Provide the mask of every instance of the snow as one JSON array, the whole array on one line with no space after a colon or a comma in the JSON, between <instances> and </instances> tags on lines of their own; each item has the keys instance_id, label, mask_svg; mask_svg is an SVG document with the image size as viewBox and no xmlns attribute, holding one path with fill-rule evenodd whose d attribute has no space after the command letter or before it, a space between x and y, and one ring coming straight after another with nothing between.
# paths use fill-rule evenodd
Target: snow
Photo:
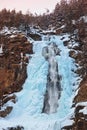
<instances>
[{"instance_id":1,"label":"snow","mask_svg":"<svg viewBox=\"0 0 87 130\"><path fill-rule=\"evenodd\" d=\"M0 50L0 56L3 52L3 45L1 43Z\"/></svg>"},{"instance_id":2,"label":"snow","mask_svg":"<svg viewBox=\"0 0 87 130\"><path fill-rule=\"evenodd\" d=\"M72 20L72 24L75 25L76 23L76 21L74 20Z\"/></svg>"},{"instance_id":3,"label":"snow","mask_svg":"<svg viewBox=\"0 0 87 130\"><path fill-rule=\"evenodd\" d=\"M81 17L80 17L79 21L84 20L84 23L87 23L87 16L83 16Z\"/></svg>"},{"instance_id":4,"label":"snow","mask_svg":"<svg viewBox=\"0 0 87 130\"><path fill-rule=\"evenodd\" d=\"M76 107L79 106L87 106L87 102L81 102L77 103Z\"/></svg>"},{"instance_id":5,"label":"snow","mask_svg":"<svg viewBox=\"0 0 87 130\"><path fill-rule=\"evenodd\" d=\"M64 29L66 26L67 25L62 25L60 28L60 29Z\"/></svg>"},{"instance_id":6,"label":"snow","mask_svg":"<svg viewBox=\"0 0 87 130\"><path fill-rule=\"evenodd\" d=\"M81 102L77 103L76 107L79 106L84 106L84 108L79 111L79 113L83 113L85 116L87 113L87 102Z\"/></svg>"},{"instance_id":7,"label":"snow","mask_svg":"<svg viewBox=\"0 0 87 130\"><path fill-rule=\"evenodd\" d=\"M76 69L75 64L73 59L69 57L69 49L63 45L63 41L61 40L61 36L51 36L50 39L50 41L49 40L45 41L43 37L42 39L44 40L40 41L33 41L33 49L34 53L27 67L28 78L26 80L23 86L23 90L19 92L15 93L15 94L17 97L17 101L15 104L10 102L9 102L6 104L5 105L13 106L13 109L11 113L5 118L0 118L0 129L2 130L4 127L4 129L8 127L15 127L19 125L24 127L24 130L36 130L37 127L37 130L61 130L62 127L66 125L70 125L74 123L70 119L71 115L73 115L74 111L75 110L71 109L72 103L72 101L75 95L75 88L77 88L78 84L76 84L78 78L76 74L73 71L72 73L72 69L74 70ZM46 61L42 55L42 51L43 47L48 46L51 42L55 42L58 46L59 49L61 50L60 55L61 56L56 56L56 60L58 63L58 67L59 73L62 77L61 81L62 91L61 96L58 102L59 106L57 110L57 113L51 114L49 115L42 113L43 104L45 91L46 91L47 76L48 72L48 62ZM68 39L68 35L64 35L65 39ZM73 85L74 82L74 87Z\"/></svg>"},{"instance_id":8,"label":"snow","mask_svg":"<svg viewBox=\"0 0 87 130\"><path fill-rule=\"evenodd\" d=\"M70 126L75 122L73 120L66 119L61 123L62 127L66 126Z\"/></svg>"},{"instance_id":9,"label":"snow","mask_svg":"<svg viewBox=\"0 0 87 130\"><path fill-rule=\"evenodd\" d=\"M4 26L6 27L2 27L4 28L0 31L0 34L4 34L3 33L7 34L11 34L10 29L9 31L8 27Z\"/></svg>"},{"instance_id":10,"label":"snow","mask_svg":"<svg viewBox=\"0 0 87 130\"><path fill-rule=\"evenodd\" d=\"M84 114L87 115L87 106L85 107L83 107L85 108L79 111L80 112Z\"/></svg>"},{"instance_id":11,"label":"snow","mask_svg":"<svg viewBox=\"0 0 87 130\"><path fill-rule=\"evenodd\" d=\"M71 36L69 34L65 34L62 36L60 37L64 39L62 39L63 42L66 41L70 40L69 36Z\"/></svg>"},{"instance_id":12,"label":"snow","mask_svg":"<svg viewBox=\"0 0 87 130\"><path fill-rule=\"evenodd\" d=\"M10 38L12 38L16 37L16 35L11 35Z\"/></svg>"},{"instance_id":13,"label":"snow","mask_svg":"<svg viewBox=\"0 0 87 130\"><path fill-rule=\"evenodd\" d=\"M16 36L17 33L19 33L21 32L17 30L17 28L12 27L9 29L8 27L4 26L2 30L1 29L0 34L9 35L11 35L10 37L12 38ZM12 34L13 34L14 35L12 35Z\"/></svg>"},{"instance_id":14,"label":"snow","mask_svg":"<svg viewBox=\"0 0 87 130\"><path fill-rule=\"evenodd\" d=\"M49 33L47 34L51 33L55 33L54 27L53 29L52 27L51 29L41 31L45 34L46 34Z\"/></svg>"}]
</instances>

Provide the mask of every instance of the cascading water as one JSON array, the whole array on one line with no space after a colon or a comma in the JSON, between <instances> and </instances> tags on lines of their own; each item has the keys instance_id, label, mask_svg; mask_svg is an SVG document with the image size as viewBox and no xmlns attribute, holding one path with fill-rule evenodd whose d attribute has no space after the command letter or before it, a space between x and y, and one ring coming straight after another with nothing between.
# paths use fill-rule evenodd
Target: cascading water
<instances>
[{"instance_id":1,"label":"cascading water","mask_svg":"<svg viewBox=\"0 0 87 130\"><path fill-rule=\"evenodd\" d=\"M58 73L58 64L56 60L56 55L59 54L59 50L56 44L54 43L50 43L50 45L46 47L43 48L42 53L42 54L48 62L49 63L48 74L47 79L47 83L46 87L47 87L44 101L44 105L43 110L42 112L46 113L50 114L48 113L53 113L57 112L58 103L58 99L60 98L61 89L60 80Z\"/></svg>"}]
</instances>

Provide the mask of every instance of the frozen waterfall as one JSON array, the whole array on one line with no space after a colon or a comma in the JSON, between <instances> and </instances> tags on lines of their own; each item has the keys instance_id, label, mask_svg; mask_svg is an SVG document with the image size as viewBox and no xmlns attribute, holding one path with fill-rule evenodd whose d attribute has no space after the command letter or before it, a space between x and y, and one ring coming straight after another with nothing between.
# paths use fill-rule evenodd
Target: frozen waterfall
<instances>
[{"instance_id":1,"label":"frozen waterfall","mask_svg":"<svg viewBox=\"0 0 87 130\"><path fill-rule=\"evenodd\" d=\"M68 48L64 46L62 39L61 41L61 36L53 36L55 35L50 36L50 41L48 40L44 40L44 37L47 37L42 35L42 41L33 41L33 49L34 53L31 58L27 67L27 71L28 77L24 83L22 91L15 93L17 101L15 104L11 101L6 103L4 107L7 106L13 106L13 109L11 113L5 118L0 118L0 130L6 129L9 127L23 126L25 130L61 130L62 126L72 124L72 121L68 118L72 115L73 111L71 107L72 106L73 98L75 95L75 91L77 80L77 75L71 70L75 70L75 66L74 61L73 59L69 57L69 50ZM61 83L60 82L60 78L59 74L60 75L62 76ZM59 51L59 49L61 50L60 55L58 55ZM66 39L69 35L65 35ZM42 110L43 108L43 112L42 114ZM1 51L2 53L2 48ZM62 87L62 92L61 90Z\"/></svg>"}]
</instances>

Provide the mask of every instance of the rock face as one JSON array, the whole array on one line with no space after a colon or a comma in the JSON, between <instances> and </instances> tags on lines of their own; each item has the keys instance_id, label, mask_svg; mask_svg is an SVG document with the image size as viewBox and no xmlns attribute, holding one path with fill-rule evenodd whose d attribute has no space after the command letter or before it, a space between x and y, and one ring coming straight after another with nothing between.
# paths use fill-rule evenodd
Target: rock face
<instances>
[{"instance_id":1,"label":"rock face","mask_svg":"<svg viewBox=\"0 0 87 130\"><path fill-rule=\"evenodd\" d=\"M82 81L80 84L80 85L79 89L80 87L78 94L75 98L75 101L76 103L81 102L86 102L87 100L87 75Z\"/></svg>"},{"instance_id":2,"label":"rock face","mask_svg":"<svg viewBox=\"0 0 87 130\"><path fill-rule=\"evenodd\" d=\"M16 33L18 34L11 34L7 35L3 34L0 35L0 109L1 109L2 106L10 100L15 103L16 102L16 98L15 95L13 95L9 97L9 95L15 92L17 92L21 90L22 88L23 83L24 83L27 76L27 71L26 69L29 58L29 57L26 56L26 54L31 54L33 53L32 48L32 44L30 44L26 37L21 33ZM7 108L3 111L0 110L0 112L0 116L4 117L13 109ZM6 110L9 109L11 110Z\"/></svg>"},{"instance_id":3,"label":"rock face","mask_svg":"<svg viewBox=\"0 0 87 130\"><path fill-rule=\"evenodd\" d=\"M56 45L55 43L51 43L48 47L43 48L43 53L42 51L44 58L45 56L45 59L49 62L49 66L47 78L47 82L46 89L47 87L45 95L44 104L42 112L49 114L51 113L55 113L57 110L58 104L58 100L60 97L61 91L60 78L58 74L58 65L55 57L58 53L59 55L59 50Z\"/></svg>"}]
</instances>

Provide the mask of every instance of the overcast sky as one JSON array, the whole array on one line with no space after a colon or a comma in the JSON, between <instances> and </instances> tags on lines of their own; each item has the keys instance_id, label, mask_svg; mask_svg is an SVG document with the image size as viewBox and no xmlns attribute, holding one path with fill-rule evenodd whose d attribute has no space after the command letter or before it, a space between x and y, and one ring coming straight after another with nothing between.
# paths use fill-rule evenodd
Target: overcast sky
<instances>
[{"instance_id":1,"label":"overcast sky","mask_svg":"<svg viewBox=\"0 0 87 130\"><path fill-rule=\"evenodd\" d=\"M22 10L23 13L26 13L29 8L29 10L30 12L35 13L36 11L37 14L41 14L47 11L45 10L48 9L51 11L54 9L57 2L61 0L0 0L0 10L4 8L11 9L9 10L16 9L17 11Z\"/></svg>"}]
</instances>

